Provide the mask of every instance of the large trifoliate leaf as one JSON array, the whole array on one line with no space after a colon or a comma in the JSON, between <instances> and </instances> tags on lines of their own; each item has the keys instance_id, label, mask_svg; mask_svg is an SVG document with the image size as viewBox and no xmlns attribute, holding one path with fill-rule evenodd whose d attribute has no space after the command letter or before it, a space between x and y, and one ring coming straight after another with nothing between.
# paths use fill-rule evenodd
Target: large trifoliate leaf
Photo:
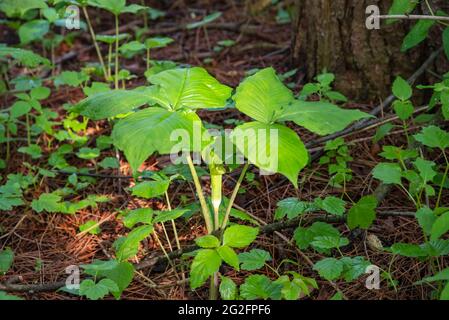
<instances>
[{"instance_id":1,"label":"large trifoliate leaf","mask_svg":"<svg viewBox=\"0 0 449 320\"><path fill-rule=\"evenodd\" d=\"M351 110L339 108L337 106L327 102L307 102L298 100L285 108L279 118L280 121L293 121L298 125L320 135L325 135L334 133L344 129L353 122L364 118L373 117L370 115L358 110Z\"/></svg>"},{"instance_id":2,"label":"large trifoliate leaf","mask_svg":"<svg viewBox=\"0 0 449 320\"><path fill-rule=\"evenodd\" d=\"M263 123L270 123L275 122L282 111L282 108L286 106L293 101L293 94L278 78L273 68L266 68L247 78L239 85L233 98L237 109L254 119Z\"/></svg>"},{"instance_id":3,"label":"large trifoliate leaf","mask_svg":"<svg viewBox=\"0 0 449 320\"><path fill-rule=\"evenodd\" d=\"M297 178L299 171L305 167L308 162L308 152L303 143L295 132L288 127L278 124L266 124L259 122L251 122L237 127L233 132L231 137L239 152L243 154L250 162L261 169L271 173L280 173L286 176L297 188Z\"/></svg>"},{"instance_id":4,"label":"large trifoliate leaf","mask_svg":"<svg viewBox=\"0 0 449 320\"><path fill-rule=\"evenodd\" d=\"M226 104L227 99L230 97L232 90L230 87L221 84L204 69L197 67L192 68L180 68L167 70L153 75L148 80L158 88L152 97L157 103L166 108L174 110L182 108L198 109L207 108L223 108Z\"/></svg>"},{"instance_id":5,"label":"large trifoliate leaf","mask_svg":"<svg viewBox=\"0 0 449 320\"><path fill-rule=\"evenodd\" d=\"M193 138L199 134L194 132L194 123L202 129L200 120L196 114L188 111L184 112L173 112L157 107L153 107L135 113L119 121L114 127L112 134L113 141L115 146L124 151L126 157L132 169L135 173L139 167L149 156L155 152L162 154L166 154L175 153L181 150L199 152L201 148L201 143L194 143ZM189 135L184 140L178 141L178 136L171 139L171 135L178 129ZM173 152L172 147L180 147Z\"/></svg>"},{"instance_id":6,"label":"large trifoliate leaf","mask_svg":"<svg viewBox=\"0 0 449 320\"><path fill-rule=\"evenodd\" d=\"M135 109L148 103L151 99L150 93L152 89L146 90L114 90L105 92L101 92L91 96L81 101L76 105L74 110L82 115L94 120L106 119L121 114L127 113Z\"/></svg>"}]
</instances>

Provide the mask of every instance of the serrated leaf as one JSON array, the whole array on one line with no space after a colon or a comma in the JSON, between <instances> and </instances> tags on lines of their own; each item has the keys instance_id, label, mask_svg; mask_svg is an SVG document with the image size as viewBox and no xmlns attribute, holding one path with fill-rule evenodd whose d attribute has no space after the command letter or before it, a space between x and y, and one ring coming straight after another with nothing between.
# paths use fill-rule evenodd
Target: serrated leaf
<instances>
[{"instance_id":1,"label":"serrated leaf","mask_svg":"<svg viewBox=\"0 0 449 320\"><path fill-rule=\"evenodd\" d=\"M237 287L233 280L227 277L223 276L222 275L219 289L220 295L223 300L235 300L237 295Z\"/></svg>"},{"instance_id":2,"label":"serrated leaf","mask_svg":"<svg viewBox=\"0 0 449 320\"><path fill-rule=\"evenodd\" d=\"M436 217L434 213L430 208L426 207L423 207L425 208L422 208L416 212L416 216L417 220L423 231L425 235L430 235L432 228L433 225L437 217Z\"/></svg>"},{"instance_id":3,"label":"serrated leaf","mask_svg":"<svg viewBox=\"0 0 449 320\"><path fill-rule=\"evenodd\" d=\"M395 184L400 185L402 184L401 180L402 176L402 170L398 164L394 163L380 163L374 168L373 173L373 177L381 181L386 184Z\"/></svg>"},{"instance_id":4,"label":"serrated leaf","mask_svg":"<svg viewBox=\"0 0 449 320\"><path fill-rule=\"evenodd\" d=\"M136 196L144 198L149 199L163 195L168 189L170 182L169 180L160 180L156 181L147 181L136 184L132 189L131 187L132 195Z\"/></svg>"},{"instance_id":5,"label":"serrated leaf","mask_svg":"<svg viewBox=\"0 0 449 320\"><path fill-rule=\"evenodd\" d=\"M431 148L438 148L443 150L449 147L449 133L443 130L436 126L431 125L422 129L421 133L414 136L415 139L425 145Z\"/></svg>"},{"instance_id":6,"label":"serrated leaf","mask_svg":"<svg viewBox=\"0 0 449 320\"><path fill-rule=\"evenodd\" d=\"M278 220L283 218L287 215L288 219L292 219L304 213L310 206L308 203L301 201L297 198L287 198L282 200L277 203L277 208L275 211L275 219Z\"/></svg>"},{"instance_id":7,"label":"serrated leaf","mask_svg":"<svg viewBox=\"0 0 449 320\"><path fill-rule=\"evenodd\" d=\"M99 226L97 221L90 220L85 223L81 225L80 226L79 228L80 232L85 232L83 231L89 230L88 233L94 235L98 235L101 231L100 226Z\"/></svg>"},{"instance_id":8,"label":"serrated leaf","mask_svg":"<svg viewBox=\"0 0 449 320\"><path fill-rule=\"evenodd\" d=\"M7 248L0 251L0 274L4 274L5 273L9 270L13 263L14 259L14 253L11 248Z\"/></svg>"},{"instance_id":9,"label":"serrated leaf","mask_svg":"<svg viewBox=\"0 0 449 320\"><path fill-rule=\"evenodd\" d=\"M204 248L216 248L220 246L220 242L218 238L212 235L206 235L195 239L195 242L199 247Z\"/></svg>"},{"instance_id":10,"label":"serrated leaf","mask_svg":"<svg viewBox=\"0 0 449 320\"><path fill-rule=\"evenodd\" d=\"M376 214L375 210L378 204L377 199L373 196L365 196L358 201L349 211L347 221L348 225L351 229L355 229L357 227L364 229L368 229L374 221Z\"/></svg>"},{"instance_id":11,"label":"serrated leaf","mask_svg":"<svg viewBox=\"0 0 449 320\"><path fill-rule=\"evenodd\" d=\"M234 269L238 271L240 270L239 263L239 258L233 249L228 246L224 245L216 249L222 260L234 268Z\"/></svg>"},{"instance_id":12,"label":"serrated leaf","mask_svg":"<svg viewBox=\"0 0 449 320\"><path fill-rule=\"evenodd\" d=\"M222 262L222 259L216 251L212 249L200 249L197 253L193 261L191 266L190 277L190 285L193 290L199 287L205 283L208 278L217 272Z\"/></svg>"},{"instance_id":13,"label":"serrated leaf","mask_svg":"<svg viewBox=\"0 0 449 320\"><path fill-rule=\"evenodd\" d=\"M337 216L341 216L345 213L346 209L345 207L347 203L343 200L339 198L333 196L329 196L324 199L320 201L317 202L320 208L327 212L327 213L332 214Z\"/></svg>"},{"instance_id":14,"label":"serrated leaf","mask_svg":"<svg viewBox=\"0 0 449 320\"><path fill-rule=\"evenodd\" d=\"M141 241L148 237L153 231L153 226L149 225L145 225L138 227L130 232L123 242L121 242L116 252L117 260L123 261L128 259L137 254L139 245Z\"/></svg>"},{"instance_id":15,"label":"serrated leaf","mask_svg":"<svg viewBox=\"0 0 449 320\"><path fill-rule=\"evenodd\" d=\"M438 239L447 232L449 231L449 212L446 212L438 217L435 221L432 226L431 233L431 240L436 240Z\"/></svg>"},{"instance_id":16,"label":"serrated leaf","mask_svg":"<svg viewBox=\"0 0 449 320\"><path fill-rule=\"evenodd\" d=\"M322 277L327 280L334 280L338 278L339 278L343 271L344 264L340 261L334 258L326 258L319 261L314 265L313 269L317 271L321 277Z\"/></svg>"},{"instance_id":17,"label":"serrated leaf","mask_svg":"<svg viewBox=\"0 0 449 320\"><path fill-rule=\"evenodd\" d=\"M47 20L33 20L25 23L21 25L18 31L19 36L21 44L27 44L35 40L41 39L48 33L50 24Z\"/></svg>"},{"instance_id":18,"label":"serrated leaf","mask_svg":"<svg viewBox=\"0 0 449 320\"><path fill-rule=\"evenodd\" d=\"M407 257L423 257L427 256L427 254L420 246L415 244L400 243L396 243L391 246L391 251L395 254Z\"/></svg>"},{"instance_id":19,"label":"serrated leaf","mask_svg":"<svg viewBox=\"0 0 449 320\"><path fill-rule=\"evenodd\" d=\"M258 249L252 249L251 251L243 253L241 253L238 255L242 270L253 271L253 270L257 270L263 267L267 261L271 261L271 257L270 253L264 250Z\"/></svg>"},{"instance_id":20,"label":"serrated leaf","mask_svg":"<svg viewBox=\"0 0 449 320\"><path fill-rule=\"evenodd\" d=\"M150 208L140 208L131 211L127 213L123 216L123 224L128 228L133 228L137 223L152 224L153 222L153 210Z\"/></svg>"},{"instance_id":21,"label":"serrated leaf","mask_svg":"<svg viewBox=\"0 0 449 320\"><path fill-rule=\"evenodd\" d=\"M264 275L252 275L246 278L244 283L240 287L240 294L244 299L248 300L252 300L261 299L265 300L269 299L278 300L281 298L281 291L283 286L280 284L272 282L269 278Z\"/></svg>"}]
</instances>

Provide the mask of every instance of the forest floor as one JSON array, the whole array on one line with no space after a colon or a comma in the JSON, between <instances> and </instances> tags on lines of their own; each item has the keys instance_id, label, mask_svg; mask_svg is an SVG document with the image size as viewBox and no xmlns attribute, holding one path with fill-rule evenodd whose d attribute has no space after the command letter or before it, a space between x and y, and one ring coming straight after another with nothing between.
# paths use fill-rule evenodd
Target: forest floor
<instances>
[{"instance_id":1,"label":"forest floor","mask_svg":"<svg viewBox=\"0 0 449 320\"><path fill-rule=\"evenodd\" d=\"M129 176L131 170L123 157L118 170L99 170L96 182L78 194L74 200L84 198L90 194L107 195L112 201L99 204L97 208L82 210L74 215L52 214L38 214L22 207L1 214L0 248L11 247L15 253L14 265L6 275L0 277L0 283L8 280L18 284L38 285L65 280L65 268L70 265L89 263L94 259L108 259L113 255L112 244L117 237L127 232L120 221L114 219L121 209L145 207L160 209L165 207L164 201L135 199L126 189L134 185L134 179L107 177L113 175ZM175 41L171 46L154 51L153 58L204 67L222 83L235 87L250 69L272 66L281 74L291 70L289 52L291 25L276 23L277 10L273 7L250 19L241 5L214 4L214 11L223 11L223 16L205 28L188 31L179 27L211 12L198 3L187 7L173 6L168 9L165 18L150 22L151 35L171 36ZM364 277L352 282L336 281L336 285L348 299L423 299L429 296L430 287L412 285L428 273L428 265L409 258L396 256L393 262L391 254L375 249L367 240L374 236L385 246L400 242L415 242L422 235L415 218L400 213L414 212L414 207L401 190L392 187L376 211L386 213L379 216L369 231L351 232L343 222L333 224L352 242L341 249L345 256L364 256L374 264L387 268L397 282L397 289L384 283L380 290L366 290ZM243 183L246 192L238 195L236 203L242 210L268 224L273 222L277 202L288 197L297 197L305 201L329 195L341 195L342 189L329 187L327 168L316 160L300 173L300 188L297 190L281 176L260 176L254 169L255 179ZM379 184L371 178L370 172L381 159L379 155L382 144L407 145L402 130L389 134L381 144L371 141L377 129L373 128L345 136L354 160L349 163L354 178L346 184L346 195L355 201L364 195L372 194ZM176 275L169 265L140 269L132 283L123 294L122 299L207 299L207 289L191 291L186 283L179 283ZM253 245L271 252L275 266L286 258L297 262L302 275L316 277L315 273L305 259L304 255L316 262L323 256L313 251L300 252L291 240L294 227L280 231L284 237L274 234L261 235ZM61 47L56 50L57 70L79 70L84 63L96 60L95 50L90 47L87 31L85 37L76 38L72 47ZM56 112L63 113L63 104L67 102L75 103L84 97L80 88L61 87L54 90L50 98L41 102ZM176 222L182 246L190 245L196 237L206 233L199 219ZM25 198L30 202L41 194L66 186L67 175L60 173L54 178L43 178L36 187L25 194ZM16 151L26 142L13 142L10 162L2 173L2 178L11 173L27 173L27 156ZM174 206L193 197L193 186L186 182L177 182L171 186L169 194ZM127 84L129 88L144 84L145 62L138 58L125 60L124 67L139 76ZM80 299L65 292L44 291L13 293L30 299ZM142 251L132 262L137 263L162 255L159 246L151 239L147 240ZM237 111L230 110L220 113L201 113L209 123L227 126L225 119L241 117ZM328 282L318 278L319 289L312 293L312 299L328 299L335 294L335 287ZM110 133L110 128L106 122L90 123L87 132L89 136L88 146L94 142L96 136ZM94 28L99 34L113 31L113 20L98 15L94 21ZM101 234L79 234L79 226L89 220L101 221ZM168 163L167 157L151 157L141 169L158 171ZM299 66L297 73L289 80L295 83L294 91L298 91L304 85L302 69L306 66ZM216 53L213 48L217 42L226 39L234 40L239 44ZM74 157L67 159L71 165L93 169L93 162ZM122 32L130 32L140 22L136 16L133 21L122 19ZM369 113L379 102L374 100L372 104L346 104L347 108L358 108ZM304 130L295 128L305 143L312 143L317 137ZM244 272L238 273L230 269L224 272L239 285L243 280ZM225 194L230 195L237 177L228 176L225 181ZM0 103L5 106L10 105L13 97L3 96ZM44 150L44 156L35 165L45 164L50 150ZM39 136L41 145L46 145L46 135ZM445 190L444 201L449 206L449 195ZM273 271L266 267L262 272L270 276ZM312 152L318 152L323 148L318 145L312 148ZM411 127L409 131L413 133L420 129ZM305 220L317 218L310 214ZM208 181L203 180L207 190ZM109 156L116 156L111 150Z\"/></svg>"}]
</instances>

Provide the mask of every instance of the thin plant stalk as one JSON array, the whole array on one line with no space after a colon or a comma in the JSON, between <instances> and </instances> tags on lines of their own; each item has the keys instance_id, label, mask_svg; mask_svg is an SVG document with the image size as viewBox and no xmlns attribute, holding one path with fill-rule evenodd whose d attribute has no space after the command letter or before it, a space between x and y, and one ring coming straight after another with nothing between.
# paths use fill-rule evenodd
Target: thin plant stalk
<instances>
[{"instance_id":1,"label":"thin plant stalk","mask_svg":"<svg viewBox=\"0 0 449 320\"><path fill-rule=\"evenodd\" d=\"M235 186L227 207L225 215L222 224L221 229L223 230L225 229L229 219L230 213L236 197L240 188L241 184L242 183L247 171L248 167L249 167L249 163L246 163L242 170L242 171Z\"/></svg>"},{"instance_id":2,"label":"thin plant stalk","mask_svg":"<svg viewBox=\"0 0 449 320\"><path fill-rule=\"evenodd\" d=\"M210 282L209 299L212 300L218 300L218 272L217 272L212 276L210 278Z\"/></svg>"},{"instance_id":3,"label":"thin plant stalk","mask_svg":"<svg viewBox=\"0 0 449 320\"><path fill-rule=\"evenodd\" d=\"M98 56L100 63L102 67L105 79L107 82L107 74L105 65L99 46L97 41L95 35L91 22L89 17L88 12L85 6L82 6L83 12L86 18L86 19L88 26L89 31L91 35L92 40Z\"/></svg>"},{"instance_id":4,"label":"thin plant stalk","mask_svg":"<svg viewBox=\"0 0 449 320\"><path fill-rule=\"evenodd\" d=\"M218 230L220 228L219 215L219 211L222 200L222 179L223 175L219 174L211 173L211 202L213 207L214 213L214 230Z\"/></svg>"},{"instance_id":5,"label":"thin plant stalk","mask_svg":"<svg viewBox=\"0 0 449 320\"><path fill-rule=\"evenodd\" d=\"M111 78L112 74L111 72L112 58L112 43L109 44L108 53L108 69L107 74L108 78Z\"/></svg>"},{"instance_id":6,"label":"thin plant stalk","mask_svg":"<svg viewBox=\"0 0 449 320\"><path fill-rule=\"evenodd\" d=\"M26 123L27 137L27 141L29 147L31 144L31 137L30 122L29 115L30 114L26 113Z\"/></svg>"},{"instance_id":7,"label":"thin plant stalk","mask_svg":"<svg viewBox=\"0 0 449 320\"><path fill-rule=\"evenodd\" d=\"M165 236L169 247L170 251L173 252L173 249L171 244L170 237L168 235L164 222L161 222L161 223L163 230Z\"/></svg>"},{"instance_id":8,"label":"thin plant stalk","mask_svg":"<svg viewBox=\"0 0 449 320\"><path fill-rule=\"evenodd\" d=\"M173 219L171 221L175 238L176 244L178 249L181 250L180 242L179 239L175 222ZM172 209L170 201L167 190L165 193L165 195L167 203L167 207L170 212Z\"/></svg>"},{"instance_id":9,"label":"thin plant stalk","mask_svg":"<svg viewBox=\"0 0 449 320\"><path fill-rule=\"evenodd\" d=\"M147 71L150 67L150 48L147 48L146 57L146 62L147 68L146 67Z\"/></svg>"},{"instance_id":10,"label":"thin plant stalk","mask_svg":"<svg viewBox=\"0 0 449 320\"><path fill-rule=\"evenodd\" d=\"M212 233L213 229L213 225L211 219L210 211L204 196L203 190L200 183L197 173L191 158L190 154L187 154L186 157L189 167L195 186L202 210L207 230L209 234Z\"/></svg>"},{"instance_id":11,"label":"thin plant stalk","mask_svg":"<svg viewBox=\"0 0 449 320\"><path fill-rule=\"evenodd\" d=\"M144 25L144 29L148 29L148 18L147 14L148 15L146 10L143 10L142 14L143 18ZM141 0L141 4L142 6L146 6L145 4L145 0Z\"/></svg>"},{"instance_id":12,"label":"thin plant stalk","mask_svg":"<svg viewBox=\"0 0 449 320\"><path fill-rule=\"evenodd\" d=\"M178 279L179 279L177 272L172 260L170 258L167 252L163 246L156 232L153 232L154 237L156 241L161 249L165 257L169 263L175 271L175 273Z\"/></svg>"},{"instance_id":13,"label":"thin plant stalk","mask_svg":"<svg viewBox=\"0 0 449 320\"><path fill-rule=\"evenodd\" d=\"M119 28L119 16L117 15L115 15L115 29L116 33L115 58L115 89L118 90L119 88L118 74L119 72Z\"/></svg>"},{"instance_id":14,"label":"thin plant stalk","mask_svg":"<svg viewBox=\"0 0 449 320\"><path fill-rule=\"evenodd\" d=\"M444 149L443 151L443 155L445 160L446 166L446 167L440 186L436 204L436 208L439 208L440 203L444 186L447 176L449 172L449 161L446 155Z\"/></svg>"}]
</instances>

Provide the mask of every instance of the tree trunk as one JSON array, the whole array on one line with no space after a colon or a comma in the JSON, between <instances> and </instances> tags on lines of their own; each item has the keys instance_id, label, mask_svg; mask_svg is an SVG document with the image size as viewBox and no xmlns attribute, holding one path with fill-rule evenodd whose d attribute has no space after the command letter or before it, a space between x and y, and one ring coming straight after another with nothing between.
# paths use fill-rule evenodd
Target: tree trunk
<instances>
[{"instance_id":1,"label":"tree trunk","mask_svg":"<svg viewBox=\"0 0 449 320\"><path fill-rule=\"evenodd\" d=\"M391 92L390 87L392 82L397 75L407 77L411 75L429 55L441 45L440 41L427 40L415 48L403 54L400 50L403 39L415 22L407 21L400 21L388 26L382 21L380 30L367 30L365 22L367 17L366 10L367 6L372 5L379 6L381 14L386 14L391 6L392 0L295 0L295 17L292 46L292 60L294 65L300 68L304 67L307 80L311 80L318 74L326 70L336 74L335 88L352 98L361 99L385 98ZM431 4L435 9L439 7L448 6L446 0L432 0ZM441 38L441 31L437 30L439 35L435 37Z\"/></svg>"}]
</instances>

